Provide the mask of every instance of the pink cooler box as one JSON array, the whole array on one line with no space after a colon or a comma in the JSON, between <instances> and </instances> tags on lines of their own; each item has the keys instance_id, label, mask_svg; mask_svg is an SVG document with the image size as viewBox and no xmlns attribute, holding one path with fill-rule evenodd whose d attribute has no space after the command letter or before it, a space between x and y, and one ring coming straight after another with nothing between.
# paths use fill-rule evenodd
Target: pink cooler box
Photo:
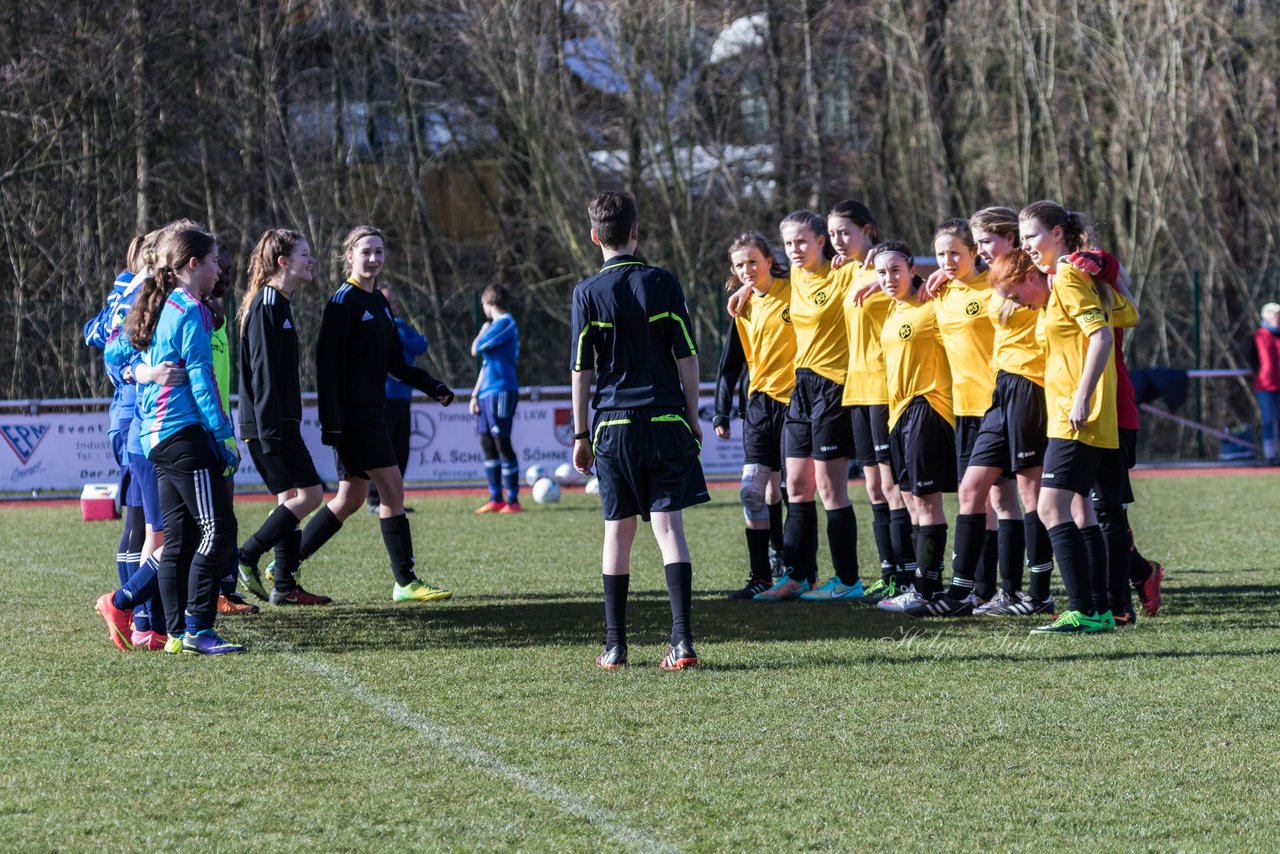
<instances>
[{"instance_id":1,"label":"pink cooler box","mask_svg":"<svg viewBox=\"0 0 1280 854\"><path fill-rule=\"evenodd\" d=\"M116 504L118 489L117 484L85 484L81 497L82 521L110 520L121 518Z\"/></svg>"}]
</instances>

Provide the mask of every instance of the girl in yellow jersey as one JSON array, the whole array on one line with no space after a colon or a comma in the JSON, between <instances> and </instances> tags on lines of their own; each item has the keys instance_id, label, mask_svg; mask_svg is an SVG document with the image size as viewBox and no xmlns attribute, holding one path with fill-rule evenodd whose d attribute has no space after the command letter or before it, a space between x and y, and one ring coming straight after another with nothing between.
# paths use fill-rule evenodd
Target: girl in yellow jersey
<instances>
[{"instance_id":1,"label":"girl in yellow jersey","mask_svg":"<svg viewBox=\"0 0 1280 854\"><path fill-rule=\"evenodd\" d=\"M1038 321L1037 336L1046 352L1045 379L1048 442L1045 456L1038 509L1046 526L1069 598L1068 608L1053 623L1031 630L1035 633L1073 633L1115 630L1115 622L1108 603L1105 546L1087 496L1096 479L1105 450L1119 447L1118 437L1113 327L1125 328L1137 324L1138 311L1127 293L1117 292L1067 262L1066 256L1089 245L1088 234L1081 217L1048 200L1027 205L1018 215L1022 246L1036 265L1050 277L1050 295ZM1094 548L1086 549L1086 536L1096 540ZM1098 557L1090 562L1090 550Z\"/></svg>"},{"instance_id":2,"label":"girl in yellow jersey","mask_svg":"<svg viewBox=\"0 0 1280 854\"><path fill-rule=\"evenodd\" d=\"M872 529L880 562L881 578L866 588L862 601L871 604L897 594L900 586L910 584L916 568L910 516L892 475L889 450L888 400L881 332L893 300L878 285L874 267L867 258L871 248L880 242L877 225L868 208L859 201L845 200L832 207L826 224L837 256L849 268L850 284L842 304L849 347L849 358L842 402L850 410L854 439L854 460L861 467L872 512ZM863 298L859 298L871 284L877 287Z\"/></svg>"},{"instance_id":3,"label":"girl in yellow jersey","mask_svg":"<svg viewBox=\"0 0 1280 854\"><path fill-rule=\"evenodd\" d=\"M782 429L794 382L796 343L789 312L791 287L786 268L776 261L765 237L758 232L744 232L729 247L732 273L725 287L734 288L745 285L752 290L752 299L732 322L724 346L717 379L713 425L720 440L730 439L729 415L743 369L749 373L748 399L743 414L744 461L740 493L746 524L750 576L744 588L729 593L729 599L746 600L770 588L773 578L771 551L782 557L782 509L780 475L782 467Z\"/></svg>"},{"instance_id":4,"label":"girl in yellow jersey","mask_svg":"<svg viewBox=\"0 0 1280 854\"><path fill-rule=\"evenodd\" d=\"M849 355L842 304L850 283L853 264L834 271L830 263L832 252L823 217L811 211L796 211L781 221L780 231L791 266L791 318L796 337L795 382L784 426L784 449L789 506L784 531L784 563L788 571L770 589L755 596L756 600L775 601L796 598L808 592L825 601L857 601L864 593L858 574L855 519L848 494L848 470L853 448L852 424L842 401ZM827 514L827 534L836 576L812 592L817 570L817 525L815 493L821 497Z\"/></svg>"},{"instance_id":5,"label":"girl in yellow jersey","mask_svg":"<svg viewBox=\"0 0 1280 854\"><path fill-rule=\"evenodd\" d=\"M915 274L913 256L906 244L896 241L878 245L874 254L875 268L883 291L894 300L881 332L886 371L889 407L891 467L917 527L915 550L918 564L915 582L904 594L879 601L880 609L914 613L941 592L941 573L947 538L947 526L942 504L942 493L956 491L952 378L937 319L936 301L921 301L917 294L921 281Z\"/></svg>"}]
</instances>

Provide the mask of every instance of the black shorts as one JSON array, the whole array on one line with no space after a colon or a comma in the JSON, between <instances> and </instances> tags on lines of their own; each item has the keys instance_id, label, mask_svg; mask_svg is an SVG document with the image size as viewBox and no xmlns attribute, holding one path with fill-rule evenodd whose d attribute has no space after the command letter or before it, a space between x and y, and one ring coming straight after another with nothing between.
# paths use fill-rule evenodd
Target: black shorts
<instances>
[{"instance_id":1,"label":"black shorts","mask_svg":"<svg viewBox=\"0 0 1280 854\"><path fill-rule=\"evenodd\" d=\"M954 430L944 417L935 411L925 398L915 398L909 405L890 432L891 465L895 480L900 488L918 496L944 492L955 492L957 488L957 474L954 450Z\"/></svg>"},{"instance_id":2,"label":"black shorts","mask_svg":"<svg viewBox=\"0 0 1280 854\"><path fill-rule=\"evenodd\" d=\"M955 416L954 441L957 474L962 476L970 462L970 455L978 436L983 418L982 416Z\"/></svg>"},{"instance_id":3,"label":"black shorts","mask_svg":"<svg viewBox=\"0 0 1280 854\"><path fill-rule=\"evenodd\" d=\"M269 491L276 496L294 489L311 487L322 483L305 444L296 428L273 442L273 453L264 453L260 439L255 438L246 440L251 457Z\"/></svg>"},{"instance_id":4,"label":"black shorts","mask_svg":"<svg viewBox=\"0 0 1280 854\"><path fill-rule=\"evenodd\" d=\"M842 404L843 386L808 369L797 369L795 383L784 427L783 448L785 457L827 460L852 457L854 448L852 425L847 410Z\"/></svg>"},{"instance_id":5,"label":"black shorts","mask_svg":"<svg viewBox=\"0 0 1280 854\"><path fill-rule=\"evenodd\" d=\"M992 406L983 417L978 435L969 455L968 465L1002 468L1006 473L1023 471L1042 465L1047 441L1047 415L1043 388L1027 378L1001 371L998 375Z\"/></svg>"},{"instance_id":6,"label":"black shorts","mask_svg":"<svg viewBox=\"0 0 1280 854\"><path fill-rule=\"evenodd\" d=\"M397 466L397 459L386 422L384 406L379 405L370 407L354 407L346 410L343 429L339 442L334 448L336 467L339 479L346 480L353 478L369 479L368 471L375 469Z\"/></svg>"},{"instance_id":7,"label":"black shorts","mask_svg":"<svg viewBox=\"0 0 1280 854\"><path fill-rule=\"evenodd\" d=\"M597 410L593 432L599 490L605 519L615 521L639 515L648 522L651 512L674 512L710 500L699 458L700 448L683 416L672 412L651 410Z\"/></svg>"},{"instance_id":8,"label":"black shorts","mask_svg":"<svg viewBox=\"0 0 1280 854\"><path fill-rule=\"evenodd\" d=\"M851 417L854 442L854 461L863 468L881 463L890 463L888 417L889 409L887 405L855 405L849 408Z\"/></svg>"},{"instance_id":9,"label":"black shorts","mask_svg":"<svg viewBox=\"0 0 1280 854\"><path fill-rule=\"evenodd\" d=\"M1077 441L1052 437L1047 440L1041 484L1043 488L1055 488L1067 490L1082 495L1088 494L1092 488L1104 456L1109 451Z\"/></svg>"},{"instance_id":10,"label":"black shorts","mask_svg":"<svg viewBox=\"0 0 1280 854\"><path fill-rule=\"evenodd\" d=\"M743 437L744 463L761 465L776 471L782 470L782 435L788 405L777 400L762 392L756 392L750 396L744 412Z\"/></svg>"},{"instance_id":11,"label":"black shorts","mask_svg":"<svg viewBox=\"0 0 1280 854\"><path fill-rule=\"evenodd\" d=\"M1096 480L1090 495L1095 504L1100 507L1117 507L1130 504L1134 501L1129 471L1136 463L1137 430L1120 428L1118 432L1119 448L1105 450L1097 472Z\"/></svg>"}]
</instances>

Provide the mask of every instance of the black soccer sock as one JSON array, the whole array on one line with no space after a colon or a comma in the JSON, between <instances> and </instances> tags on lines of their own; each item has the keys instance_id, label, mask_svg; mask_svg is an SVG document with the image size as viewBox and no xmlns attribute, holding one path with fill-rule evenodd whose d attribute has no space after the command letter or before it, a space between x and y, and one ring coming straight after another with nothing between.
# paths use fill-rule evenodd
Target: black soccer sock
<instances>
[{"instance_id":1,"label":"black soccer sock","mask_svg":"<svg viewBox=\"0 0 1280 854\"><path fill-rule=\"evenodd\" d=\"M626 621L627 599L629 588L629 575L607 575L602 575L603 582L606 631L604 643L606 647L617 645L627 646L627 628Z\"/></svg>"},{"instance_id":2,"label":"black soccer sock","mask_svg":"<svg viewBox=\"0 0 1280 854\"><path fill-rule=\"evenodd\" d=\"M881 569L881 578L887 581L889 576L893 572L894 562L894 553L891 530L891 512L888 503L873 503L871 507L873 515L872 522L872 530Z\"/></svg>"},{"instance_id":3,"label":"black soccer sock","mask_svg":"<svg viewBox=\"0 0 1280 854\"><path fill-rule=\"evenodd\" d=\"M890 510L890 533L895 570L899 586L905 586L911 583L916 569L915 551L913 540L914 536L909 513L904 507Z\"/></svg>"},{"instance_id":4,"label":"black soccer sock","mask_svg":"<svg viewBox=\"0 0 1280 854\"><path fill-rule=\"evenodd\" d=\"M974 591L976 596L984 600L990 600L994 595L997 588L997 582L999 562L999 544L998 529L985 529L981 558L977 568Z\"/></svg>"},{"instance_id":5,"label":"black soccer sock","mask_svg":"<svg viewBox=\"0 0 1280 854\"><path fill-rule=\"evenodd\" d=\"M1003 590L1011 595L1022 589L1024 572L1025 549L1025 528L1022 520L1014 519L999 519L998 526L999 573Z\"/></svg>"},{"instance_id":6,"label":"black soccer sock","mask_svg":"<svg viewBox=\"0 0 1280 854\"><path fill-rule=\"evenodd\" d=\"M1084 539L1088 567L1092 609L1093 613L1101 613L1110 610L1110 597L1108 585L1108 559L1106 543L1099 526L1092 525L1081 529L1081 533Z\"/></svg>"},{"instance_id":7,"label":"black soccer sock","mask_svg":"<svg viewBox=\"0 0 1280 854\"><path fill-rule=\"evenodd\" d=\"M380 519L380 526L384 542L390 561L392 572L398 585L405 586L415 580L412 537L409 523L405 514L393 517Z\"/></svg>"},{"instance_id":8,"label":"black soccer sock","mask_svg":"<svg viewBox=\"0 0 1280 854\"><path fill-rule=\"evenodd\" d=\"M121 586L126 584L140 562L140 553L145 537L145 519L143 507L126 506L124 525L119 543L116 562L119 582Z\"/></svg>"},{"instance_id":9,"label":"black soccer sock","mask_svg":"<svg viewBox=\"0 0 1280 854\"><path fill-rule=\"evenodd\" d=\"M1068 609L1087 614L1093 609L1090 574L1084 536L1074 522L1068 521L1047 530L1053 549L1053 555L1059 567L1068 598ZM1033 582L1035 578L1035 571L1033 567Z\"/></svg>"},{"instance_id":10,"label":"black soccer sock","mask_svg":"<svg viewBox=\"0 0 1280 854\"><path fill-rule=\"evenodd\" d=\"M807 580L816 573L817 532L816 501L800 502L792 501L789 506L784 529L784 563L791 578L796 581Z\"/></svg>"},{"instance_id":11,"label":"black soccer sock","mask_svg":"<svg viewBox=\"0 0 1280 854\"><path fill-rule=\"evenodd\" d=\"M1037 512L1033 511L1024 514L1023 524L1026 543L1028 565L1030 570L1027 594L1040 601L1046 601L1050 595L1050 584L1054 554L1046 528L1040 521Z\"/></svg>"},{"instance_id":12,"label":"black soccer sock","mask_svg":"<svg viewBox=\"0 0 1280 854\"><path fill-rule=\"evenodd\" d=\"M684 562L664 565L672 616L672 624L670 641L673 646L682 641L692 644L693 640L690 621L691 603L691 563Z\"/></svg>"},{"instance_id":13,"label":"black soccer sock","mask_svg":"<svg viewBox=\"0 0 1280 854\"><path fill-rule=\"evenodd\" d=\"M1108 568L1107 587L1109 595L1109 608L1115 613L1133 609L1130 591L1129 569L1131 546L1131 535L1128 523L1127 510L1122 506L1118 508L1111 507L1097 508L1096 512L1105 546Z\"/></svg>"},{"instance_id":14,"label":"black soccer sock","mask_svg":"<svg viewBox=\"0 0 1280 854\"><path fill-rule=\"evenodd\" d=\"M942 591L942 567L945 555L948 526L944 524L920 526L917 550L919 574L923 581L924 590L917 589L926 599Z\"/></svg>"},{"instance_id":15,"label":"black soccer sock","mask_svg":"<svg viewBox=\"0 0 1280 854\"><path fill-rule=\"evenodd\" d=\"M771 581L772 573L769 556L769 551L771 532L763 529L753 529L747 528L745 532L747 541L751 581L761 581L767 583Z\"/></svg>"},{"instance_id":16,"label":"black soccer sock","mask_svg":"<svg viewBox=\"0 0 1280 854\"><path fill-rule=\"evenodd\" d=\"M304 561L312 556L340 530L343 523L332 513L327 504L323 504L312 517L303 531L301 543L300 559Z\"/></svg>"},{"instance_id":17,"label":"black soccer sock","mask_svg":"<svg viewBox=\"0 0 1280 854\"><path fill-rule=\"evenodd\" d=\"M952 577L948 595L955 599L963 599L975 590L975 572L980 561L985 540L984 536L986 516L984 512L975 514L960 514L955 517L956 529L952 569Z\"/></svg>"},{"instance_id":18,"label":"black soccer sock","mask_svg":"<svg viewBox=\"0 0 1280 854\"><path fill-rule=\"evenodd\" d=\"M852 506L826 511L826 530L834 570L841 583L847 586L854 586L859 580L857 545L857 532L855 514Z\"/></svg>"},{"instance_id":19,"label":"black soccer sock","mask_svg":"<svg viewBox=\"0 0 1280 854\"><path fill-rule=\"evenodd\" d=\"M775 551L781 554L783 549L784 526L783 517L783 501L768 505L770 542Z\"/></svg>"},{"instance_id":20,"label":"black soccer sock","mask_svg":"<svg viewBox=\"0 0 1280 854\"><path fill-rule=\"evenodd\" d=\"M1132 585L1139 585L1145 582L1150 578L1154 571L1153 565L1138 550L1130 527L1129 532L1130 549L1127 560L1128 565L1129 579Z\"/></svg>"},{"instance_id":21,"label":"black soccer sock","mask_svg":"<svg viewBox=\"0 0 1280 854\"><path fill-rule=\"evenodd\" d=\"M296 587L296 573L300 563L300 557L302 533L296 526L275 544L274 589L285 594Z\"/></svg>"}]
</instances>

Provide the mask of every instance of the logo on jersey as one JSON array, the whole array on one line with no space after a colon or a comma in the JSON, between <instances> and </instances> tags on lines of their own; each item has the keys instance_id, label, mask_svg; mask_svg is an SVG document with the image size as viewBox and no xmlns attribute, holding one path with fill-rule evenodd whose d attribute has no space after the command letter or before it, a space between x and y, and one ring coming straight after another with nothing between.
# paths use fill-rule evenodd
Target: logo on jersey
<instances>
[{"instance_id":1,"label":"logo on jersey","mask_svg":"<svg viewBox=\"0 0 1280 854\"><path fill-rule=\"evenodd\" d=\"M293 329L291 322L286 318L283 323L282 329L286 330Z\"/></svg>"},{"instance_id":2,"label":"logo on jersey","mask_svg":"<svg viewBox=\"0 0 1280 854\"><path fill-rule=\"evenodd\" d=\"M562 446L569 448L573 447L573 434L572 409L568 407L562 407L554 410L553 435Z\"/></svg>"},{"instance_id":3,"label":"logo on jersey","mask_svg":"<svg viewBox=\"0 0 1280 854\"><path fill-rule=\"evenodd\" d=\"M913 337L913 326L908 322L904 322L899 326L898 335L899 339L904 341L909 340Z\"/></svg>"},{"instance_id":4,"label":"logo on jersey","mask_svg":"<svg viewBox=\"0 0 1280 854\"><path fill-rule=\"evenodd\" d=\"M790 313L789 308L784 308L781 313L781 319L784 324L791 324L791 317Z\"/></svg>"},{"instance_id":5,"label":"logo on jersey","mask_svg":"<svg viewBox=\"0 0 1280 854\"><path fill-rule=\"evenodd\" d=\"M0 433L14 453L24 465L29 462L49 428L47 424L22 424L18 425L0 425Z\"/></svg>"},{"instance_id":6,"label":"logo on jersey","mask_svg":"<svg viewBox=\"0 0 1280 854\"><path fill-rule=\"evenodd\" d=\"M1106 317L1104 313L1096 309L1091 309L1084 312L1081 316L1081 320L1087 323L1093 323L1105 321Z\"/></svg>"},{"instance_id":7,"label":"logo on jersey","mask_svg":"<svg viewBox=\"0 0 1280 854\"><path fill-rule=\"evenodd\" d=\"M965 306L964 310L967 317L977 317L981 310L980 302L977 300L970 300Z\"/></svg>"},{"instance_id":8,"label":"logo on jersey","mask_svg":"<svg viewBox=\"0 0 1280 854\"><path fill-rule=\"evenodd\" d=\"M814 304L819 307L824 306L828 301L829 297L826 291L819 291L814 294L813 299Z\"/></svg>"},{"instance_id":9,"label":"logo on jersey","mask_svg":"<svg viewBox=\"0 0 1280 854\"><path fill-rule=\"evenodd\" d=\"M363 314L361 320L366 321L375 320L374 316L366 310Z\"/></svg>"}]
</instances>

